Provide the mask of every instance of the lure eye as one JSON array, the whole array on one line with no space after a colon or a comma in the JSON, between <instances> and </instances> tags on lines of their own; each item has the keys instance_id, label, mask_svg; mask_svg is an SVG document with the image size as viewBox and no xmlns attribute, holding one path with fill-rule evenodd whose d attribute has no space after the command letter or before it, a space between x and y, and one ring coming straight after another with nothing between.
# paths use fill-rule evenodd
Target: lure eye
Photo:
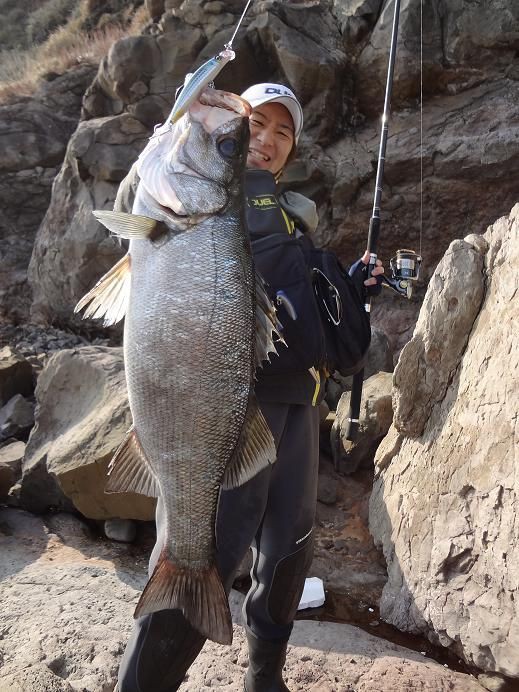
<instances>
[{"instance_id":1,"label":"lure eye","mask_svg":"<svg viewBox=\"0 0 519 692\"><path fill-rule=\"evenodd\" d=\"M218 142L218 149L221 155L225 158L230 159L236 156L238 149L238 144L236 139L227 137L222 139Z\"/></svg>"}]
</instances>

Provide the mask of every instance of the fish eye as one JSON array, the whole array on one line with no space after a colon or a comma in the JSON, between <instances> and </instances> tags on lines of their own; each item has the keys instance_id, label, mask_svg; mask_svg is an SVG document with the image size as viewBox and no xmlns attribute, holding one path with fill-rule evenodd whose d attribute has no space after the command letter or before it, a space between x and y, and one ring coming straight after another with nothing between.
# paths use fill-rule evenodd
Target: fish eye
<instances>
[{"instance_id":1,"label":"fish eye","mask_svg":"<svg viewBox=\"0 0 519 692\"><path fill-rule=\"evenodd\" d=\"M217 145L219 151L222 156L229 159L235 157L238 151L238 144L235 138L225 137L220 140Z\"/></svg>"}]
</instances>

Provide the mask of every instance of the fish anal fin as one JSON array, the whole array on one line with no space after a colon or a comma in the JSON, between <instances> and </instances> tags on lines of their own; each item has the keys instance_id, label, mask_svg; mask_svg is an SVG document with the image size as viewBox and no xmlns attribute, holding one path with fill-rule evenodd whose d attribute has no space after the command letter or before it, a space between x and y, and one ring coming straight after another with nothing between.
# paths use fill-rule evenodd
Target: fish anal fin
<instances>
[{"instance_id":1,"label":"fish anal fin","mask_svg":"<svg viewBox=\"0 0 519 692\"><path fill-rule=\"evenodd\" d=\"M104 327L115 324L124 318L127 310L130 292L131 264L130 256L128 253L117 262L75 306L74 312L77 313L86 307L83 318L103 318Z\"/></svg>"},{"instance_id":2,"label":"fish anal fin","mask_svg":"<svg viewBox=\"0 0 519 692\"><path fill-rule=\"evenodd\" d=\"M163 222L146 216L121 212L105 210L94 210L92 213L102 224L116 236L130 240L143 239L148 239L155 242L160 239L169 232L168 226Z\"/></svg>"},{"instance_id":3,"label":"fish anal fin","mask_svg":"<svg viewBox=\"0 0 519 692\"><path fill-rule=\"evenodd\" d=\"M223 488L227 489L239 486L251 479L262 470L275 462L276 456L276 450L272 433L259 407L256 397L252 395L250 400L242 432L234 455L226 469L223 479Z\"/></svg>"},{"instance_id":4,"label":"fish anal fin","mask_svg":"<svg viewBox=\"0 0 519 692\"><path fill-rule=\"evenodd\" d=\"M134 614L136 618L164 609L180 609L189 623L203 635L216 642L224 644L232 644L232 622L228 599L215 564L202 568L177 567L168 557L163 549L154 571L141 596Z\"/></svg>"},{"instance_id":5,"label":"fish anal fin","mask_svg":"<svg viewBox=\"0 0 519 692\"><path fill-rule=\"evenodd\" d=\"M109 465L108 473L109 478L104 492L109 493L133 492L152 497L159 497L160 489L134 428L132 427L121 444L116 451Z\"/></svg>"},{"instance_id":6,"label":"fish anal fin","mask_svg":"<svg viewBox=\"0 0 519 692\"><path fill-rule=\"evenodd\" d=\"M265 281L257 271L256 274L256 337L255 360L256 366L261 366L264 360L269 361L269 353L277 353L274 341L274 336L276 336L278 341L285 343L282 337L282 326L276 315L276 309L267 294Z\"/></svg>"}]
</instances>

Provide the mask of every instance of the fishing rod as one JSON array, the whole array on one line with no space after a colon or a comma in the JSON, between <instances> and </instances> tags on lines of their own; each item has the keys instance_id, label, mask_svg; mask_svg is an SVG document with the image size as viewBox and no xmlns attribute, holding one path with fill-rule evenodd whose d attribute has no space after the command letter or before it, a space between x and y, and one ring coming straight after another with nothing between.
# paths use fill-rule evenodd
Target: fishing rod
<instances>
[{"instance_id":1,"label":"fishing rod","mask_svg":"<svg viewBox=\"0 0 519 692\"><path fill-rule=\"evenodd\" d=\"M386 148L387 142L394 69L397 44L400 7L400 0L395 0L395 4L385 96L383 113L374 198L373 210L369 226L367 249L369 253L369 262L367 266L367 278L371 277L371 273L376 266L377 258L377 248L380 232L380 209ZM392 277L383 277L382 282L400 295L411 298L414 282L418 279L421 260L421 256L412 250L404 249L398 251L390 262ZM348 425L346 439L352 441L356 439L359 427L359 421L364 373L363 369L354 375L350 399L350 406L347 419ZM371 309L371 297L366 294L364 307L369 316Z\"/></svg>"}]
</instances>

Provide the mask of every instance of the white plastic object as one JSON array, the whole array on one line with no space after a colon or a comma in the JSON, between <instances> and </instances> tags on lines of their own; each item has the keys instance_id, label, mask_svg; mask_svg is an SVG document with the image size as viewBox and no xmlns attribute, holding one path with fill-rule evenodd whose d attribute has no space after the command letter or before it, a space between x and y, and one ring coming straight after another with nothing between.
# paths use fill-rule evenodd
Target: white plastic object
<instances>
[{"instance_id":1,"label":"white plastic object","mask_svg":"<svg viewBox=\"0 0 519 692\"><path fill-rule=\"evenodd\" d=\"M298 608L298 610L301 610L309 608L315 608L324 604L325 598L324 585L322 579L316 577L306 578L304 588Z\"/></svg>"}]
</instances>

